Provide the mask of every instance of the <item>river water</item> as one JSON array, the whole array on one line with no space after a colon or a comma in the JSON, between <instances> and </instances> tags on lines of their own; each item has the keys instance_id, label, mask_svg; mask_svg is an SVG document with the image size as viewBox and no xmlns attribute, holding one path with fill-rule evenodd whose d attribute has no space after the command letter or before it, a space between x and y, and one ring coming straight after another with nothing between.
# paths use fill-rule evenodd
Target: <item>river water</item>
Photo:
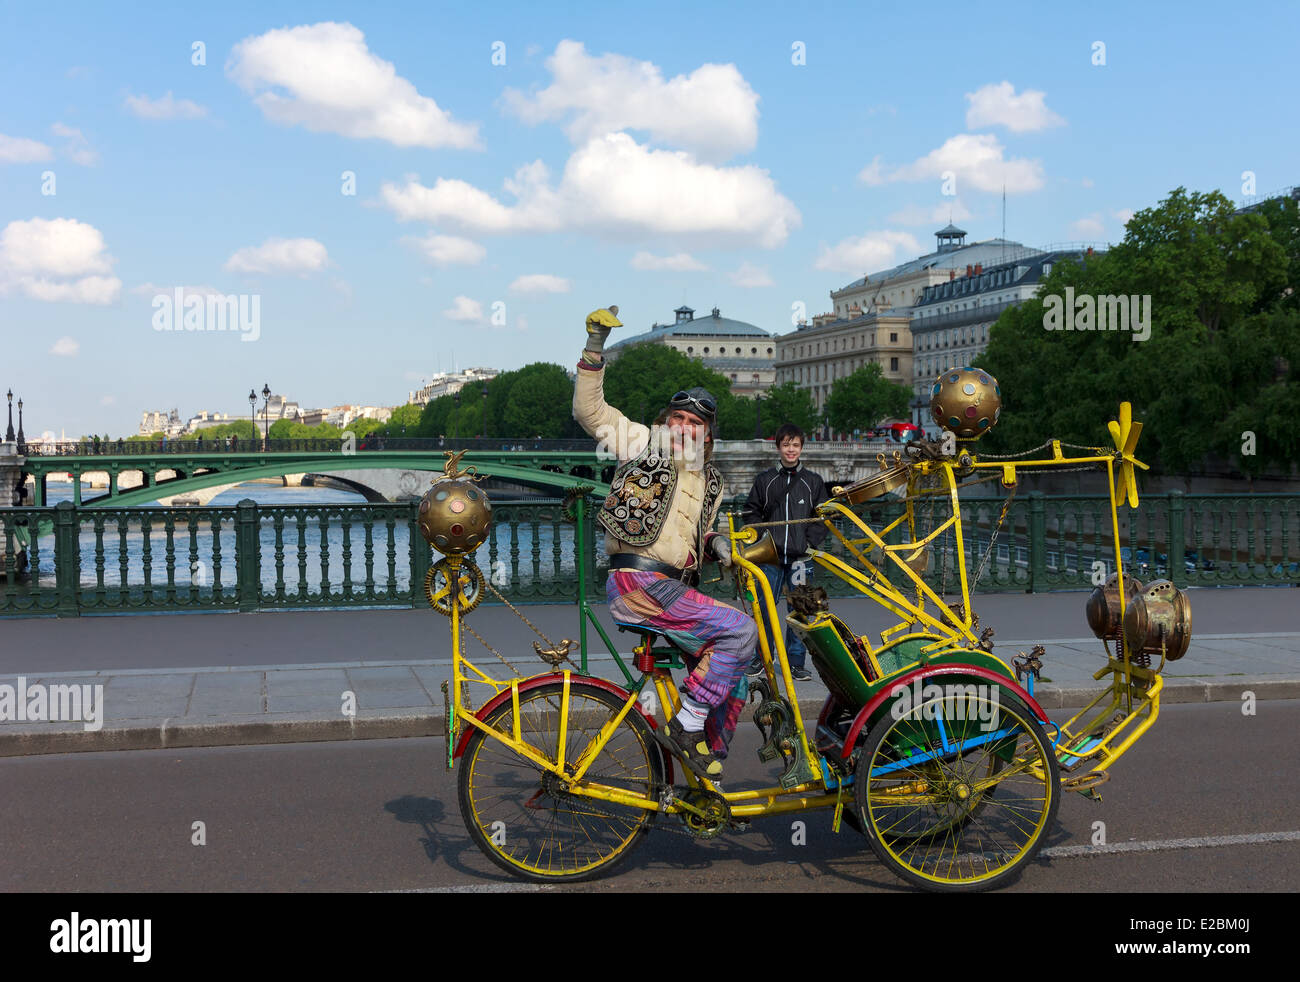
<instances>
[{"instance_id":1,"label":"river water","mask_svg":"<svg viewBox=\"0 0 1300 982\"><path fill-rule=\"evenodd\" d=\"M288 595L319 592L324 573L331 593L339 592L343 579L344 522L337 515L328 517L325 532L325 570L322 565L320 516L312 514L301 531L295 517L285 518L281 537L282 581L278 580L275 526L268 515L260 525L262 590L273 594L281 581ZM519 524L513 552L509 525L495 523L490 540L471 557L501 590L526 589L533 583L574 576L572 524L547 521L533 523L525 518ZM173 558L175 584L183 594L193 585L206 594L218 580L227 593L235 587L236 547L233 519L223 520L218 534L205 514L193 538L184 519L185 509L174 509ZM108 517L99 536L89 520L95 509L84 510L80 536L81 582L84 587L99 587L96 558L103 564L103 587L110 595L123 587L139 587L145 583L145 537L139 521L132 521L123 540L117 520ZM405 518L395 522L391 534L382 516L372 526L371 578L378 593L403 592L410 588L409 530ZM228 489L215 497L206 508L231 508L246 497L264 506L321 506L366 504L364 497L354 492L325 488L288 488L272 484L250 483ZM152 586L160 589L168 584L166 533L160 519L148 535ZM365 530L358 520L348 530L351 564L349 579L358 591L367 580ZM40 586L55 586L52 532L39 539ZM71 482L47 483L47 498L50 505L73 499ZM97 492L83 484L83 499ZM556 533L559 537L559 560L555 553Z\"/></svg>"}]
</instances>

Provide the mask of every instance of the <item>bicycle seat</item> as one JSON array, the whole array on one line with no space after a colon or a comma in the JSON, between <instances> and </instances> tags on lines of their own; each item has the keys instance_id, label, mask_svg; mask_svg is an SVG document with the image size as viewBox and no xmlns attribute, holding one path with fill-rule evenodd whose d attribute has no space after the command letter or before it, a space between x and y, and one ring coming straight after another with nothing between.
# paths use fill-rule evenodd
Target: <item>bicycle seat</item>
<instances>
[{"instance_id":1,"label":"bicycle seat","mask_svg":"<svg viewBox=\"0 0 1300 982\"><path fill-rule=\"evenodd\" d=\"M630 625L614 622L619 631L638 635L649 638L651 645L661 641L673 647L675 651L687 654L693 653L676 642L662 629L647 625ZM661 650L654 652L656 658L673 658L674 654Z\"/></svg>"}]
</instances>

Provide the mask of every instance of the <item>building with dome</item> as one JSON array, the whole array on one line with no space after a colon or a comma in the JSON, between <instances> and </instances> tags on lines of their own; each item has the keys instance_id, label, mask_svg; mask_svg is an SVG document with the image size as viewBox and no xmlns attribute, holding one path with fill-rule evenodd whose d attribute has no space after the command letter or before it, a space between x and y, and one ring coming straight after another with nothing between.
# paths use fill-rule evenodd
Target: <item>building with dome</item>
<instances>
[{"instance_id":1,"label":"building with dome","mask_svg":"<svg viewBox=\"0 0 1300 982\"><path fill-rule=\"evenodd\" d=\"M751 397L770 388L775 382L776 337L752 324L722 316L716 305L707 317L695 318L695 310L684 305L674 310L675 320L668 324L654 323L649 331L623 339L605 347L606 359L612 362L632 345L650 343L666 344L691 357L699 359L709 368L731 380L731 391L740 396Z\"/></svg>"}]
</instances>

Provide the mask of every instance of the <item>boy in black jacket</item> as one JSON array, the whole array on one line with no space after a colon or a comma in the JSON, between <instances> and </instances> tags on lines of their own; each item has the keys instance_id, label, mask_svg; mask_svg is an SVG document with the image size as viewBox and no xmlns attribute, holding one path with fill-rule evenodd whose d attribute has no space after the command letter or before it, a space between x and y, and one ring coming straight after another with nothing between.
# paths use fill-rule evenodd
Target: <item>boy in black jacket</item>
<instances>
[{"instance_id":1,"label":"boy in black jacket","mask_svg":"<svg viewBox=\"0 0 1300 982\"><path fill-rule=\"evenodd\" d=\"M787 422L777 430L775 440L780 456L780 465L760 473L753 484L743 513L746 523L780 522L811 517L818 505L829 499L830 495L821 476L803 467L800 460L805 435L798 426ZM818 547L826 535L826 526L816 523L774 526L771 530L781 562L780 566L761 566L779 606L782 588L786 583L797 586L807 584L813 563L801 559L808 549ZM793 680L810 681L811 675L805 665L806 647L788 626L785 633L785 642ZM762 674L762 658L756 654L746 673L752 677ZM774 641L769 631L769 647L775 657Z\"/></svg>"}]
</instances>

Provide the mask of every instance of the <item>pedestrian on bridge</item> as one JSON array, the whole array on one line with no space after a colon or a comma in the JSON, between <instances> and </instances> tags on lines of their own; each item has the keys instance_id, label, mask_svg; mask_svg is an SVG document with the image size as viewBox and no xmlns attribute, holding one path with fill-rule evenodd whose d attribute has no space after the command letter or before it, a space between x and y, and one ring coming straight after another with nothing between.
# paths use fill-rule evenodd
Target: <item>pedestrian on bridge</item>
<instances>
[{"instance_id":1,"label":"pedestrian on bridge","mask_svg":"<svg viewBox=\"0 0 1300 982\"><path fill-rule=\"evenodd\" d=\"M780 464L759 474L753 484L742 514L746 523L791 523L814 516L816 507L830 498L823 477L803 466L800 460L805 434L797 425L787 422L779 427L774 437ZM819 546L828 532L822 523L810 523L777 525L769 529L773 536L780 561L780 565L759 565L779 605L783 587L807 585L813 564L805 558L807 551ZM812 677L806 666L806 646L787 624L785 635L785 644L792 677L795 681L809 681ZM751 678L764 674L762 657L756 654L746 672ZM775 643L769 628L769 649L775 658Z\"/></svg>"}]
</instances>

